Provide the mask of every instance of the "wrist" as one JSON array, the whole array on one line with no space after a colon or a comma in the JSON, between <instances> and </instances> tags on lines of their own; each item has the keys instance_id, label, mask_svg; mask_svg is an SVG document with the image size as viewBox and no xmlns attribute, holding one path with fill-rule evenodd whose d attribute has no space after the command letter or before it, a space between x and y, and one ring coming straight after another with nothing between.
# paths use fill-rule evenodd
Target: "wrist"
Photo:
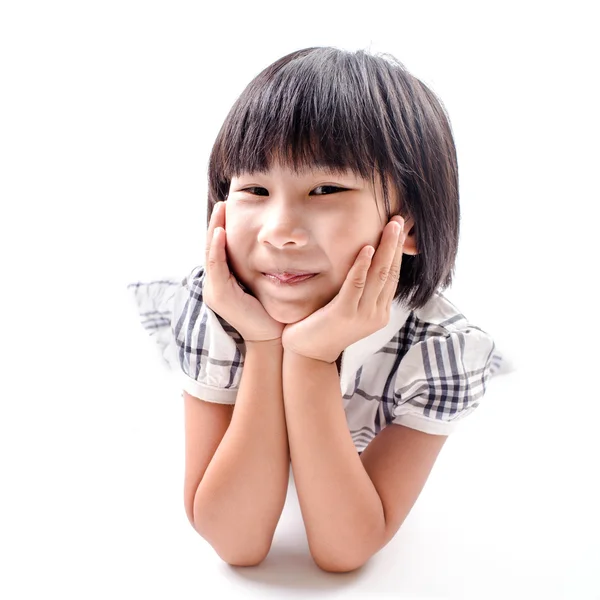
<instances>
[{"instance_id":1,"label":"wrist","mask_svg":"<svg viewBox=\"0 0 600 600\"><path fill-rule=\"evenodd\" d=\"M281 337L276 338L265 340L244 340L247 348L272 348L284 350L283 349Z\"/></svg>"},{"instance_id":2,"label":"wrist","mask_svg":"<svg viewBox=\"0 0 600 600\"><path fill-rule=\"evenodd\" d=\"M283 347L284 354L289 357L293 359L307 360L329 365L336 364L339 355L333 358L326 356L319 356L315 354L305 353L292 349L288 347Z\"/></svg>"},{"instance_id":3,"label":"wrist","mask_svg":"<svg viewBox=\"0 0 600 600\"><path fill-rule=\"evenodd\" d=\"M251 341L246 343L245 365L253 363L262 365L261 369L270 370L274 368L280 370L282 365L284 353L280 342L276 340L269 340L265 341Z\"/></svg>"}]
</instances>

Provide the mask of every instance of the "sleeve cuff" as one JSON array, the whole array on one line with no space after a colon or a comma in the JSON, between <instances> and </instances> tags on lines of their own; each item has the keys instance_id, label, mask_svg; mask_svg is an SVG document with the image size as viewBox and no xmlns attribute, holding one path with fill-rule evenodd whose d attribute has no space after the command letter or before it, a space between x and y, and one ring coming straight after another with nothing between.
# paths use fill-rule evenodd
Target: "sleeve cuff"
<instances>
[{"instance_id":1,"label":"sleeve cuff","mask_svg":"<svg viewBox=\"0 0 600 600\"><path fill-rule=\"evenodd\" d=\"M179 375L179 384L188 394L208 402L223 404L235 404L238 389L227 389L211 387L200 383L192 379L180 370Z\"/></svg>"},{"instance_id":2,"label":"sleeve cuff","mask_svg":"<svg viewBox=\"0 0 600 600\"><path fill-rule=\"evenodd\" d=\"M441 421L429 419L411 414L404 414L394 418L392 423L400 425L434 435L448 435L456 430L459 424L459 420L451 421Z\"/></svg>"}]
</instances>

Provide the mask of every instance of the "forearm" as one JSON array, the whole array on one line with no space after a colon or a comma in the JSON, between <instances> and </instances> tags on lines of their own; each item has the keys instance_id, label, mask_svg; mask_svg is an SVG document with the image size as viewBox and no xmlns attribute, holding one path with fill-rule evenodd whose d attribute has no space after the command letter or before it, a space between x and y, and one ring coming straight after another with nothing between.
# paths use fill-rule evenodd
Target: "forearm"
<instances>
[{"instance_id":1,"label":"forearm","mask_svg":"<svg viewBox=\"0 0 600 600\"><path fill-rule=\"evenodd\" d=\"M194 519L197 530L225 560L268 552L274 532L284 506L289 478L289 453L282 394L282 348L280 342L248 343L242 377L231 422L200 483L194 501Z\"/></svg>"},{"instance_id":2,"label":"forearm","mask_svg":"<svg viewBox=\"0 0 600 600\"><path fill-rule=\"evenodd\" d=\"M376 490L363 466L348 429L336 366L285 351L283 361L283 394L293 473L311 552L319 564L327 568L344 570L360 564L380 548L385 526L383 506Z\"/></svg>"}]
</instances>

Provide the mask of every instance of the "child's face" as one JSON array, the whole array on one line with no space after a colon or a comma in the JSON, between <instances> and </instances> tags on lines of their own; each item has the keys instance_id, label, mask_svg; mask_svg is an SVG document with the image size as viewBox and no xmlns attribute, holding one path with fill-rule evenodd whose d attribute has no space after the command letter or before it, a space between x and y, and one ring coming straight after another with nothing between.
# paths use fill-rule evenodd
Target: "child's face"
<instances>
[{"instance_id":1,"label":"child's face","mask_svg":"<svg viewBox=\"0 0 600 600\"><path fill-rule=\"evenodd\" d=\"M227 251L230 266L237 279L250 289L272 318L282 323L294 323L306 317L330 302L339 291L349 270L362 247L369 244L377 248L383 228L387 222L381 187L378 182L376 195L371 183L350 172L341 176L317 168L297 176L289 168L276 165L266 174L244 174L232 179L226 206ZM286 282L294 272L315 274L310 278L297 282ZM392 214L396 213L396 199L391 197ZM335 191L328 186L344 189Z\"/></svg>"}]
</instances>

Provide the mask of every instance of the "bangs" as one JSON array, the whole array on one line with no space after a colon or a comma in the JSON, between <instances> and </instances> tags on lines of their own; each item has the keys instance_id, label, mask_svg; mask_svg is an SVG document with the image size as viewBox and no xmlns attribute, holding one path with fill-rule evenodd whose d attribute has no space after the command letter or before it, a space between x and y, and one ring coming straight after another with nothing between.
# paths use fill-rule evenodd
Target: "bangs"
<instances>
[{"instance_id":1,"label":"bangs","mask_svg":"<svg viewBox=\"0 0 600 600\"><path fill-rule=\"evenodd\" d=\"M372 179L376 170L386 170L386 158L389 154L384 146L381 105L372 98L379 95L365 72L361 72L360 64L341 53L333 52L325 58L322 53L308 54L266 70L253 80L233 107L221 133L213 156L218 178L223 183L244 172L265 172L275 163L285 166L298 173L317 167L336 172L351 170L365 179Z\"/></svg>"}]
</instances>

